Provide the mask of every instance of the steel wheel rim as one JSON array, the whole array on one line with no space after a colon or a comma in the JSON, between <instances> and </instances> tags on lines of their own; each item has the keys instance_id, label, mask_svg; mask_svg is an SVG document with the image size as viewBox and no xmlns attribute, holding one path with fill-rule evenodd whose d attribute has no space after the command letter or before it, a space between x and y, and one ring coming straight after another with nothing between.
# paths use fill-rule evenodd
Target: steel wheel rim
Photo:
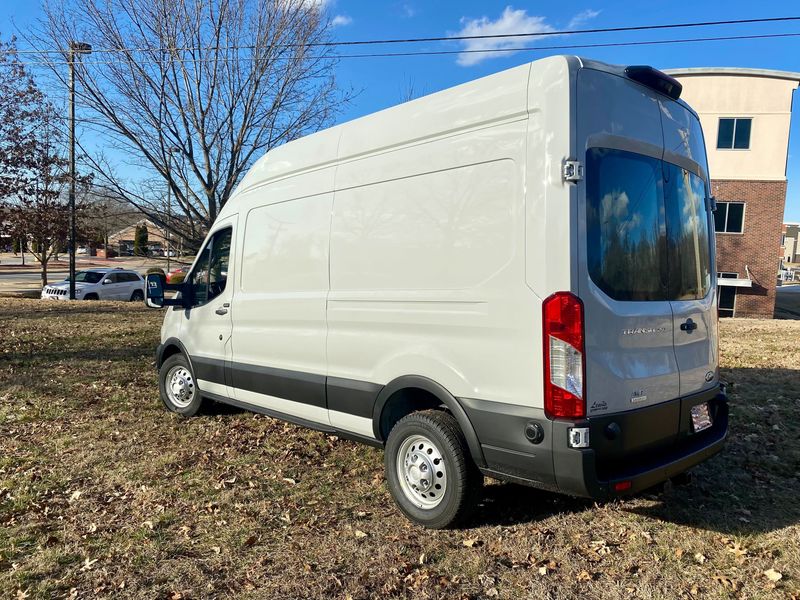
<instances>
[{"instance_id":1,"label":"steel wheel rim","mask_svg":"<svg viewBox=\"0 0 800 600\"><path fill-rule=\"evenodd\" d=\"M170 402L179 408L185 408L189 406L194 398L195 390L195 384L192 376L189 370L185 367L181 365L177 365L169 370L166 377L165 384L166 391Z\"/></svg>"},{"instance_id":2,"label":"steel wheel rim","mask_svg":"<svg viewBox=\"0 0 800 600\"><path fill-rule=\"evenodd\" d=\"M447 473L444 458L437 447L428 437L421 435L412 435L404 440L397 452L396 461L397 474L401 489L406 498L416 506L423 509L433 509L442 502L447 488Z\"/></svg>"}]
</instances>

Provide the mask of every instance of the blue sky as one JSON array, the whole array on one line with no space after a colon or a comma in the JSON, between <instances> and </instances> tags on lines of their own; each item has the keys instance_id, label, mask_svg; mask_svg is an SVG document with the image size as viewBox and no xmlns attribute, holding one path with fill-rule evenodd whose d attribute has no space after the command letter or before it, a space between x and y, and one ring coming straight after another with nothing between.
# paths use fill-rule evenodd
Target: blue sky
<instances>
[{"instance_id":1,"label":"blue sky","mask_svg":"<svg viewBox=\"0 0 800 600\"><path fill-rule=\"evenodd\" d=\"M724 3L703 1L655 1L647 2L582 0L578 3L555 1L480 2L473 0L450 2L431 0L305 0L323 6L333 20L335 39L346 40L445 36L461 33L492 33L563 30L572 27L610 27L683 22L757 18L800 15L796 0L783 2L730 0ZM800 71L800 40L796 38L663 45L508 53L501 55L459 55L342 59L338 67L338 82L359 92L354 101L344 109L338 120L345 121L398 103L412 86L416 95L430 93L551 54L571 53L619 64L650 64L660 69L700 66L733 66ZM542 45L608 42L772 33L800 32L800 22L577 36L554 36L538 43ZM785 219L800 222L800 90L795 95L788 170L789 186ZM17 3L9 9L10 0L3 0L4 8L0 10L0 33L5 38L16 29L24 29L37 18L39 11L36 4ZM450 41L403 45L344 48L341 53L379 52L405 50L459 50L465 47L463 43ZM531 41L512 41L512 45L532 45Z\"/></svg>"}]
</instances>

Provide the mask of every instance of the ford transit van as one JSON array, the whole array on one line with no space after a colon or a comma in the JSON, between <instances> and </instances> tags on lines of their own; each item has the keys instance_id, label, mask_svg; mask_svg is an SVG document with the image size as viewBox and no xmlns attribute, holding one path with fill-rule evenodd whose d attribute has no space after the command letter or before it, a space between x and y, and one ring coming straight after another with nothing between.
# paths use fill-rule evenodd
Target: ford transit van
<instances>
[{"instance_id":1,"label":"ford transit van","mask_svg":"<svg viewBox=\"0 0 800 600\"><path fill-rule=\"evenodd\" d=\"M727 400L719 381L713 217L704 139L697 116L680 98L681 84L651 67L620 67L564 55L536 61L337 126L271 150L251 168L220 212L182 285L166 285L158 275L147 278L147 304L167 307L156 357L163 403L185 417L197 413L205 399L222 402L384 448L387 485L400 509L413 521L435 529L456 524L469 514L486 476L573 495L600 499L635 493L683 473L721 450L727 431Z\"/></svg>"}]
</instances>

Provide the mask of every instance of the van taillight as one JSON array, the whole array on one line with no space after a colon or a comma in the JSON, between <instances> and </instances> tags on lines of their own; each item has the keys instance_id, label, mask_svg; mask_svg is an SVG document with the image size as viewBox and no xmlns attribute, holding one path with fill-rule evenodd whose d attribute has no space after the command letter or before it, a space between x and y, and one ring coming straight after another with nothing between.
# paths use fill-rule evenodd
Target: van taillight
<instances>
[{"instance_id":1,"label":"van taillight","mask_svg":"<svg viewBox=\"0 0 800 600\"><path fill-rule=\"evenodd\" d=\"M579 298L568 292L557 292L546 299L543 304L544 380L544 406L546 415L551 418L581 418L585 416L584 363L584 338L583 305Z\"/></svg>"}]
</instances>

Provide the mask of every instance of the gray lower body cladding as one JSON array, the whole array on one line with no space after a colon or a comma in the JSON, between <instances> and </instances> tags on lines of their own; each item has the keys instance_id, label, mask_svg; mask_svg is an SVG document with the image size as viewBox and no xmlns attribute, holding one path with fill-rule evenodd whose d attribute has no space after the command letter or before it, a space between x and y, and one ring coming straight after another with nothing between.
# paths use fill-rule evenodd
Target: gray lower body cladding
<instances>
[{"instance_id":1,"label":"gray lower body cladding","mask_svg":"<svg viewBox=\"0 0 800 600\"><path fill-rule=\"evenodd\" d=\"M419 386L427 382L434 393L443 394L442 403L455 412L469 444L475 462L487 476L578 496L601 499L615 496L614 482L631 481L624 493L640 491L681 473L721 451L728 429L727 398L723 391L715 389L667 402L626 412L574 421L548 419L541 409L484 400L465 398L454 399L435 383L415 376L387 385L233 363L223 360L190 357L197 378L359 416L379 420L382 404L395 385ZM708 401L713 427L699 433L692 433L690 407ZM567 446L568 430L572 427L589 427L591 448L578 449ZM212 396L217 400L259 412L270 412L230 399ZM156 366L162 363L164 345L156 351ZM383 438L377 426L373 444L382 444ZM272 414L287 421L298 421L288 415Z\"/></svg>"}]
</instances>

